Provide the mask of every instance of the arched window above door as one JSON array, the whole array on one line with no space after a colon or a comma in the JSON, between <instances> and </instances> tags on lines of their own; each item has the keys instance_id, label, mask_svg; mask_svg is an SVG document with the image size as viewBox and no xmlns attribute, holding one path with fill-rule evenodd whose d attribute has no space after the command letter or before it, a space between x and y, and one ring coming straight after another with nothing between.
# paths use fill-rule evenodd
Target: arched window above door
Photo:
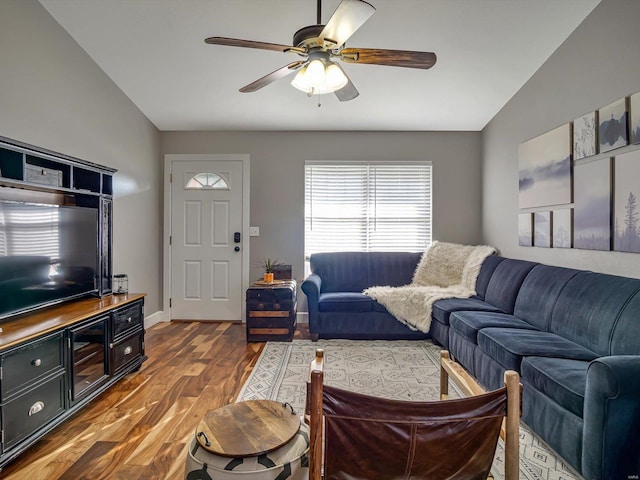
<instances>
[{"instance_id":1,"label":"arched window above door","mask_svg":"<svg viewBox=\"0 0 640 480\"><path fill-rule=\"evenodd\" d=\"M214 173L198 173L188 180L185 185L185 189L207 189L230 190L227 182L221 175Z\"/></svg>"}]
</instances>

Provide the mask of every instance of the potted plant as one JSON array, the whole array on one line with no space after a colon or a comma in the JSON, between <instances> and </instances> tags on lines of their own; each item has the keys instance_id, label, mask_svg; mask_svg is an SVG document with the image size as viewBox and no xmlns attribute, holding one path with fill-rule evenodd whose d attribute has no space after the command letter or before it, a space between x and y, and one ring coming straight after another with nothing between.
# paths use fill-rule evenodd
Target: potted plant
<instances>
[{"instance_id":1,"label":"potted plant","mask_svg":"<svg viewBox=\"0 0 640 480\"><path fill-rule=\"evenodd\" d=\"M279 264L277 259L273 259L266 257L261 263L262 268L263 266L264 271L263 278L264 282L271 283L274 281L274 267Z\"/></svg>"}]
</instances>

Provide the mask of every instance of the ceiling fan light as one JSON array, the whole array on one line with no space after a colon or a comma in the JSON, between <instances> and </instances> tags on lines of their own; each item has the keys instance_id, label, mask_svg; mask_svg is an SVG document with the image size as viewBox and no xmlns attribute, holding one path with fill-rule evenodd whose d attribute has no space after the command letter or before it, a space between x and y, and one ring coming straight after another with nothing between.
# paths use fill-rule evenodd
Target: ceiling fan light
<instances>
[{"instance_id":1,"label":"ceiling fan light","mask_svg":"<svg viewBox=\"0 0 640 480\"><path fill-rule=\"evenodd\" d=\"M305 74L305 77L311 87L315 89L320 87L325 84L326 79L325 66L321 60L315 59L308 64L307 70Z\"/></svg>"},{"instance_id":2,"label":"ceiling fan light","mask_svg":"<svg viewBox=\"0 0 640 480\"><path fill-rule=\"evenodd\" d=\"M291 82L291 85L297 89L305 93L309 93L310 89L309 83L306 77L307 66L303 66Z\"/></svg>"},{"instance_id":3,"label":"ceiling fan light","mask_svg":"<svg viewBox=\"0 0 640 480\"><path fill-rule=\"evenodd\" d=\"M327 66L321 60L313 60L307 65L301 68L290 84L297 89L309 95L314 95L332 93L342 88L348 83L348 79L342 70L337 65L329 61Z\"/></svg>"},{"instance_id":4,"label":"ceiling fan light","mask_svg":"<svg viewBox=\"0 0 640 480\"><path fill-rule=\"evenodd\" d=\"M348 79L340 67L332 62L327 68L325 74L325 83L327 88L331 93L342 88L348 83Z\"/></svg>"}]
</instances>

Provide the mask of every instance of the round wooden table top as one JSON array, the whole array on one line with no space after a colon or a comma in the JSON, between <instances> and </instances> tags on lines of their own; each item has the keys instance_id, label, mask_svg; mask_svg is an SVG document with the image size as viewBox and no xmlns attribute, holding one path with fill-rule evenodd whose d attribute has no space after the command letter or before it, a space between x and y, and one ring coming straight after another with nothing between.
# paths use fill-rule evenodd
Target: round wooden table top
<instances>
[{"instance_id":1,"label":"round wooden table top","mask_svg":"<svg viewBox=\"0 0 640 480\"><path fill-rule=\"evenodd\" d=\"M245 457L256 456L277 449L293 438L300 426L300 417L295 413L290 405L270 400L251 400L230 404L208 413L197 427L196 436L198 443L206 450L214 454L229 457Z\"/></svg>"}]
</instances>

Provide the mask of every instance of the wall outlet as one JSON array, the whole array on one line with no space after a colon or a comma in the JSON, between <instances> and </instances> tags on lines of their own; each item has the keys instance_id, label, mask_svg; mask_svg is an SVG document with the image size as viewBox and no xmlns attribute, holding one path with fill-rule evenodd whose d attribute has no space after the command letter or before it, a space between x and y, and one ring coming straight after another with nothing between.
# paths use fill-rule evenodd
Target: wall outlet
<instances>
[{"instance_id":1,"label":"wall outlet","mask_svg":"<svg viewBox=\"0 0 640 480\"><path fill-rule=\"evenodd\" d=\"M249 230L249 236L252 237L256 237L260 235L260 228L258 227L250 227Z\"/></svg>"}]
</instances>

